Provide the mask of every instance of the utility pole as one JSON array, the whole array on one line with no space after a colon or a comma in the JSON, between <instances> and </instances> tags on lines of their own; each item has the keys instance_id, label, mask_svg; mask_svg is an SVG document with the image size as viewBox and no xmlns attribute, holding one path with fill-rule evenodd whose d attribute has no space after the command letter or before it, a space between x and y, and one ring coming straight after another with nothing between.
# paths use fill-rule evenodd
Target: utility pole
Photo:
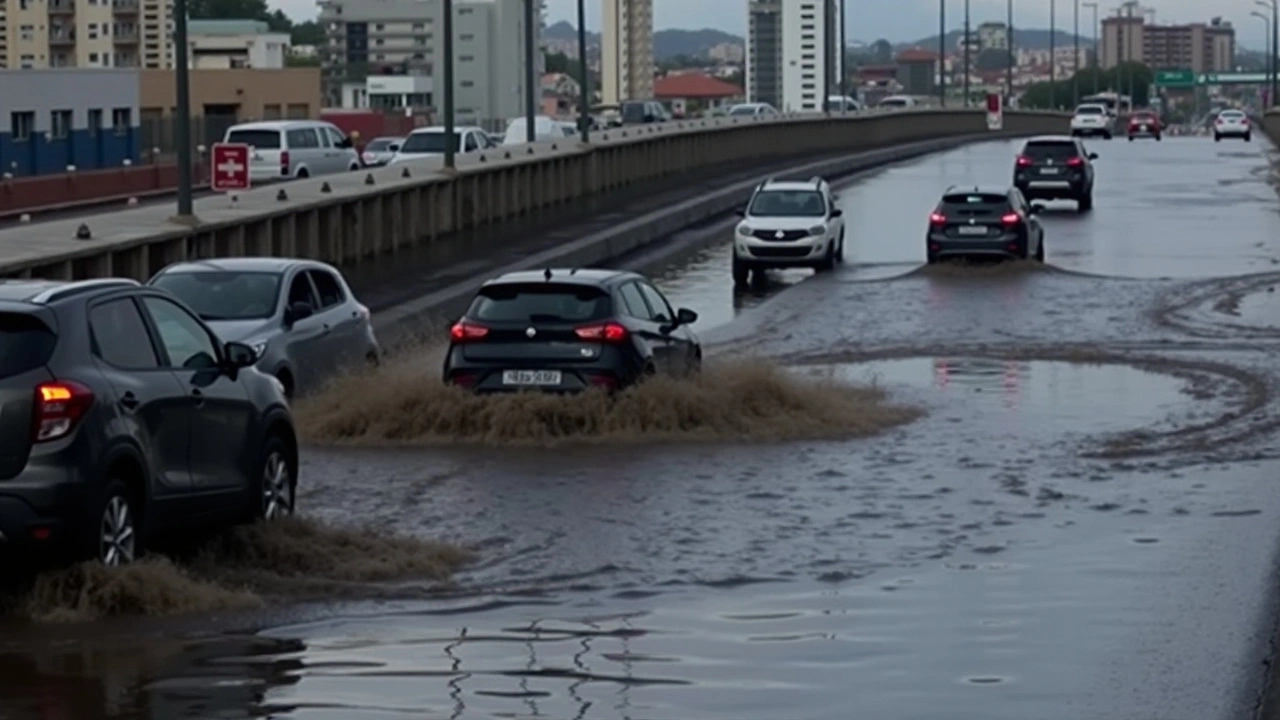
<instances>
[{"instance_id":1,"label":"utility pole","mask_svg":"<svg viewBox=\"0 0 1280 720\"><path fill-rule=\"evenodd\" d=\"M193 202L191 117L189 84L190 78L189 70L188 13L188 0L174 0L174 33L176 112L175 140L177 147L177 169L178 177L177 218L188 222L194 218Z\"/></svg>"},{"instance_id":2,"label":"utility pole","mask_svg":"<svg viewBox=\"0 0 1280 720\"><path fill-rule=\"evenodd\" d=\"M1274 48L1272 48L1270 38L1270 30L1271 20L1268 15L1256 11L1252 11L1251 16L1259 18L1263 21L1264 37L1264 48L1268 59L1267 70L1267 75L1268 81L1264 86L1270 94L1269 86L1271 74L1274 70L1272 59L1276 52ZM1275 104L1269 96L1266 105Z\"/></svg>"},{"instance_id":3,"label":"utility pole","mask_svg":"<svg viewBox=\"0 0 1280 720\"><path fill-rule=\"evenodd\" d=\"M830 113L830 103L832 87L833 61L831 55L833 35L831 30L834 0L823 0L823 29L822 33L823 75L822 90L823 94L822 111L825 115Z\"/></svg>"},{"instance_id":4,"label":"utility pole","mask_svg":"<svg viewBox=\"0 0 1280 720\"><path fill-rule=\"evenodd\" d=\"M963 62L964 72L963 84L964 104L967 109L970 105L970 65L971 61L970 40L970 0L964 0Z\"/></svg>"},{"instance_id":5,"label":"utility pole","mask_svg":"<svg viewBox=\"0 0 1280 720\"><path fill-rule=\"evenodd\" d=\"M525 0L524 57L525 64L526 106L526 141L532 143L536 140L535 119L537 104L536 99L540 93L535 92L536 73L534 44L535 40L534 24L535 20L535 0Z\"/></svg>"},{"instance_id":6,"label":"utility pole","mask_svg":"<svg viewBox=\"0 0 1280 720\"><path fill-rule=\"evenodd\" d=\"M939 0L939 54L938 65L939 87L939 98L941 107L946 107L946 32L945 9L945 0Z\"/></svg>"},{"instance_id":7,"label":"utility pole","mask_svg":"<svg viewBox=\"0 0 1280 720\"><path fill-rule=\"evenodd\" d=\"M590 102L591 96L585 25L585 0L577 0L577 15L578 47L580 58L580 97L579 120L582 143L589 143L590 137Z\"/></svg>"},{"instance_id":8,"label":"utility pole","mask_svg":"<svg viewBox=\"0 0 1280 720\"><path fill-rule=\"evenodd\" d=\"M1078 105L1080 100L1079 83L1079 74L1080 70L1079 55L1079 20L1080 0L1074 0L1073 21L1073 79L1072 83L1073 101L1073 106Z\"/></svg>"},{"instance_id":9,"label":"utility pole","mask_svg":"<svg viewBox=\"0 0 1280 720\"><path fill-rule=\"evenodd\" d=\"M842 112L848 112L848 92L847 83L848 79L847 64L846 23L846 0L839 0L839 43L840 47L839 55L841 105Z\"/></svg>"},{"instance_id":10,"label":"utility pole","mask_svg":"<svg viewBox=\"0 0 1280 720\"><path fill-rule=\"evenodd\" d=\"M443 103L445 144L444 159L444 169L453 170L456 166L456 148L459 139L455 130L454 63L453 0L442 0L442 46L444 55L443 60Z\"/></svg>"},{"instance_id":11,"label":"utility pole","mask_svg":"<svg viewBox=\"0 0 1280 720\"><path fill-rule=\"evenodd\" d=\"M1100 67L1099 44L1098 2L1083 2L1083 6L1092 10L1093 16L1093 56L1091 65L1093 72L1093 88L1092 92L1094 95L1098 94L1101 70Z\"/></svg>"},{"instance_id":12,"label":"utility pole","mask_svg":"<svg viewBox=\"0 0 1280 720\"><path fill-rule=\"evenodd\" d=\"M1008 63L1006 73L1006 96L1004 101L1006 105L1012 99L1014 66L1016 65L1015 54L1013 18L1013 0L1007 0L1006 42L1008 55L1007 61Z\"/></svg>"},{"instance_id":13,"label":"utility pole","mask_svg":"<svg viewBox=\"0 0 1280 720\"><path fill-rule=\"evenodd\" d=\"M1058 90L1056 86L1056 9L1055 0L1050 0L1050 86L1052 99L1051 104L1052 109L1058 109Z\"/></svg>"}]
</instances>

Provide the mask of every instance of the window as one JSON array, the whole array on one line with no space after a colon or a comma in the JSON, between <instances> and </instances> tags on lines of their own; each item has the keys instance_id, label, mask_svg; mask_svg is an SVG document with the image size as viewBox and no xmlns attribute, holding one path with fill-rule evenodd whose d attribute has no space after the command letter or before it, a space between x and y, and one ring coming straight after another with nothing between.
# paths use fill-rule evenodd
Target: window
<instances>
[{"instance_id":1,"label":"window","mask_svg":"<svg viewBox=\"0 0 1280 720\"><path fill-rule=\"evenodd\" d=\"M478 150L480 146L474 134L469 134L465 137L464 152L470 152Z\"/></svg>"},{"instance_id":2,"label":"window","mask_svg":"<svg viewBox=\"0 0 1280 720\"><path fill-rule=\"evenodd\" d=\"M43 365L48 361L56 344L56 337L44 323L28 314L0 314L0 378L7 378L25 373Z\"/></svg>"},{"instance_id":3,"label":"window","mask_svg":"<svg viewBox=\"0 0 1280 720\"><path fill-rule=\"evenodd\" d=\"M280 275L273 272L170 272L158 276L152 284L168 291L181 300L206 321L267 319L275 315L281 281Z\"/></svg>"},{"instance_id":4,"label":"window","mask_svg":"<svg viewBox=\"0 0 1280 720\"><path fill-rule=\"evenodd\" d=\"M35 57L36 56L27 54L20 56L20 69L34 69Z\"/></svg>"},{"instance_id":5,"label":"window","mask_svg":"<svg viewBox=\"0 0 1280 720\"><path fill-rule=\"evenodd\" d=\"M265 104L263 108L263 120L277 120L282 118L282 110L280 104Z\"/></svg>"},{"instance_id":6,"label":"window","mask_svg":"<svg viewBox=\"0 0 1280 720\"><path fill-rule=\"evenodd\" d=\"M318 309L327 309L342 303L345 299L345 294L338 280L329 271L312 270L308 271L319 295L320 304Z\"/></svg>"},{"instance_id":7,"label":"window","mask_svg":"<svg viewBox=\"0 0 1280 720\"><path fill-rule=\"evenodd\" d=\"M474 56L470 55L460 55L457 59L461 62L471 62L475 60Z\"/></svg>"},{"instance_id":8,"label":"window","mask_svg":"<svg viewBox=\"0 0 1280 720\"><path fill-rule=\"evenodd\" d=\"M474 40L474 34L467 33L459 35L458 39L462 41L469 41Z\"/></svg>"},{"instance_id":9,"label":"window","mask_svg":"<svg viewBox=\"0 0 1280 720\"><path fill-rule=\"evenodd\" d=\"M597 287L551 283L494 285L482 289L467 312L468 317L481 321L522 323L553 322L579 323L603 319L608 316L608 296Z\"/></svg>"},{"instance_id":10,"label":"window","mask_svg":"<svg viewBox=\"0 0 1280 720\"><path fill-rule=\"evenodd\" d=\"M134 301L130 298L121 298L96 305L90 310L89 317L92 347L96 355L107 363L117 368L136 370L158 368L160 364L145 324Z\"/></svg>"},{"instance_id":11,"label":"window","mask_svg":"<svg viewBox=\"0 0 1280 720\"><path fill-rule=\"evenodd\" d=\"M55 110L51 112L51 124L50 137L53 139L64 139L69 136L72 122L72 110Z\"/></svg>"},{"instance_id":12,"label":"window","mask_svg":"<svg viewBox=\"0 0 1280 720\"><path fill-rule=\"evenodd\" d=\"M321 144L315 130L311 128L302 128L287 131L287 141L289 149L320 148Z\"/></svg>"},{"instance_id":13,"label":"window","mask_svg":"<svg viewBox=\"0 0 1280 720\"><path fill-rule=\"evenodd\" d=\"M465 80L459 83L461 87L467 88L474 87L475 83L473 82L475 81Z\"/></svg>"},{"instance_id":14,"label":"window","mask_svg":"<svg viewBox=\"0 0 1280 720\"><path fill-rule=\"evenodd\" d=\"M274 150L281 148L281 133L276 130L232 130L227 136L226 142L231 143L248 145L253 148Z\"/></svg>"},{"instance_id":15,"label":"window","mask_svg":"<svg viewBox=\"0 0 1280 720\"><path fill-rule=\"evenodd\" d=\"M340 147L346 138L339 131L334 128L326 127L325 130L331 142L334 147Z\"/></svg>"},{"instance_id":16,"label":"window","mask_svg":"<svg viewBox=\"0 0 1280 720\"><path fill-rule=\"evenodd\" d=\"M103 111L100 109L90 109L88 112L88 131L91 136L97 136L101 134L103 123Z\"/></svg>"},{"instance_id":17,"label":"window","mask_svg":"<svg viewBox=\"0 0 1280 720\"><path fill-rule=\"evenodd\" d=\"M25 141L29 141L34 130L35 118L34 112L15 112L11 114L11 141L16 142Z\"/></svg>"},{"instance_id":18,"label":"window","mask_svg":"<svg viewBox=\"0 0 1280 720\"><path fill-rule=\"evenodd\" d=\"M158 297L150 296L143 299L154 323L169 361L168 367L191 369L209 369L218 367L218 352L212 336L196 318L174 302Z\"/></svg>"},{"instance_id":19,"label":"window","mask_svg":"<svg viewBox=\"0 0 1280 720\"><path fill-rule=\"evenodd\" d=\"M127 135L132 126L132 111L128 108L117 108L113 110L112 118L114 132L118 135Z\"/></svg>"},{"instance_id":20,"label":"window","mask_svg":"<svg viewBox=\"0 0 1280 720\"><path fill-rule=\"evenodd\" d=\"M637 284L633 282L625 284L620 288L619 293L625 314L636 318L647 319L651 318L651 312Z\"/></svg>"},{"instance_id":21,"label":"window","mask_svg":"<svg viewBox=\"0 0 1280 720\"><path fill-rule=\"evenodd\" d=\"M823 217L826 213L826 206L822 194L815 190L765 190L756 194L749 207L748 214L757 217Z\"/></svg>"},{"instance_id":22,"label":"window","mask_svg":"<svg viewBox=\"0 0 1280 720\"><path fill-rule=\"evenodd\" d=\"M287 107L287 116L292 119L304 119L310 117L309 105L303 103L301 104L289 104Z\"/></svg>"},{"instance_id":23,"label":"window","mask_svg":"<svg viewBox=\"0 0 1280 720\"><path fill-rule=\"evenodd\" d=\"M25 24L19 26L20 39L24 41L34 41L35 25Z\"/></svg>"},{"instance_id":24,"label":"window","mask_svg":"<svg viewBox=\"0 0 1280 720\"><path fill-rule=\"evenodd\" d=\"M401 148L402 153L444 153L446 144L445 137L443 131L427 131L423 132L413 132L406 139ZM460 142L460 134L455 132L454 151L459 150Z\"/></svg>"},{"instance_id":25,"label":"window","mask_svg":"<svg viewBox=\"0 0 1280 720\"><path fill-rule=\"evenodd\" d=\"M318 307L318 304L313 286L306 273L298 273L291 282L288 297L288 304L290 307L296 304L301 303L306 304L314 310Z\"/></svg>"},{"instance_id":26,"label":"window","mask_svg":"<svg viewBox=\"0 0 1280 720\"><path fill-rule=\"evenodd\" d=\"M653 312L652 319L657 322L671 322L674 317L674 313L666 300L657 289L646 283L639 283L639 288Z\"/></svg>"}]
</instances>

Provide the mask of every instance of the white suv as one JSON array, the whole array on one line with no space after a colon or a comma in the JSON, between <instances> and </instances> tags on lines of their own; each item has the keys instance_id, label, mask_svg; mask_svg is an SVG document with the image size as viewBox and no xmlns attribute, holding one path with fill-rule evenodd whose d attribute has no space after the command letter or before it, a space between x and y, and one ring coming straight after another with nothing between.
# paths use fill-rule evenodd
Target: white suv
<instances>
[{"instance_id":1,"label":"white suv","mask_svg":"<svg viewBox=\"0 0 1280 720\"><path fill-rule=\"evenodd\" d=\"M743 219L736 228L733 249L732 272L735 285L745 285L753 271L760 277L764 269L772 267L811 267L820 272L832 269L836 262L843 262L845 225L841 210L834 206L835 197L826 181L818 176L806 181L790 181L768 180L756 187L748 204L739 214Z\"/></svg>"},{"instance_id":2,"label":"white suv","mask_svg":"<svg viewBox=\"0 0 1280 720\"><path fill-rule=\"evenodd\" d=\"M1098 104L1083 104L1077 107L1071 121L1071 135L1078 137L1100 135L1105 139L1111 139L1114 131L1114 119L1104 105Z\"/></svg>"}]
</instances>

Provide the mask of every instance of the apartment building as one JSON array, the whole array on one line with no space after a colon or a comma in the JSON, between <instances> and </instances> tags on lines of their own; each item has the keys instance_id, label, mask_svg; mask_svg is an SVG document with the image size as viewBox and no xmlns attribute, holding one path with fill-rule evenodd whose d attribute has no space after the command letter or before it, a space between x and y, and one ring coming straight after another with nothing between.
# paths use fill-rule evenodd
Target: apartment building
<instances>
[{"instance_id":1,"label":"apartment building","mask_svg":"<svg viewBox=\"0 0 1280 720\"><path fill-rule=\"evenodd\" d=\"M751 102L766 102L783 111L821 111L828 95L839 92L840 53L839 48L839 10L836 0L752 0L748 6L748 33L746 55L747 93Z\"/></svg>"},{"instance_id":2,"label":"apartment building","mask_svg":"<svg viewBox=\"0 0 1280 720\"><path fill-rule=\"evenodd\" d=\"M650 99L654 97L653 17L652 0L603 0L601 44L601 103L607 105L615 105L629 99Z\"/></svg>"},{"instance_id":3,"label":"apartment building","mask_svg":"<svg viewBox=\"0 0 1280 720\"><path fill-rule=\"evenodd\" d=\"M117 67L128 68L173 68L172 21L172 0L0 0L0 67L20 69Z\"/></svg>"},{"instance_id":4,"label":"apartment building","mask_svg":"<svg viewBox=\"0 0 1280 720\"><path fill-rule=\"evenodd\" d=\"M188 39L192 69L277 69L285 67L285 60L290 48L290 35L286 33L273 33L266 22L255 20L190 20L188 24Z\"/></svg>"},{"instance_id":5,"label":"apartment building","mask_svg":"<svg viewBox=\"0 0 1280 720\"><path fill-rule=\"evenodd\" d=\"M343 86L382 74L430 78L430 83L416 82L414 97L428 106L406 109L442 111L443 62L440 35L442 4L439 0L320 0L320 22L326 29L327 43L321 50L327 103L339 107L344 99ZM524 60L525 6L518 0L454 0L454 96L455 120L460 123L492 121L524 115L526 70ZM543 75L544 57L541 48L542 11L541 0L536 1L532 32L535 51L534 83Z\"/></svg>"},{"instance_id":6,"label":"apartment building","mask_svg":"<svg viewBox=\"0 0 1280 720\"><path fill-rule=\"evenodd\" d=\"M976 28L977 43L979 51L992 50L1008 50L1010 46L1008 26L1002 22L984 22Z\"/></svg>"},{"instance_id":7,"label":"apartment building","mask_svg":"<svg viewBox=\"0 0 1280 720\"><path fill-rule=\"evenodd\" d=\"M1197 73L1229 72L1234 68L1235 44L1235 32L1230 22L1215 17L1208 23L1196 23L1176 25L1158 25L1147 23L1136 5L1121 6L1120 15L1103 20L1100 53L1100 64L1105 70L1123 62L1141 62L1156 70L1190 70Z\"/></svg>"}]
</instances>

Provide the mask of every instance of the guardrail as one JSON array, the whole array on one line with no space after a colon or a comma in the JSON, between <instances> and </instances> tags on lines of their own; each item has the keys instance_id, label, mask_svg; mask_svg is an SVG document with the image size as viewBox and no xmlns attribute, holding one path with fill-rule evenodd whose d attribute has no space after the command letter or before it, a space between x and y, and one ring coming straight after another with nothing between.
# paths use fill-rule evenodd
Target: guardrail
<instances>
[{"instance_id":1,"label":"guardrail","mask_svg":"<svg viewBox=\"0 0 1280 720\"><path fill-rule=\"evenodd\" d=\"M342 266L393 253L405 247L464 236L466 231L581 204L607 193L624 193L654 181L678 187L682 174L745 161L767 162L806 154L854 152L916 141L965 135L986 131L986 111L937 109L911 112L783 116L775 119L721 118L619 128L593 134L589 146L574 139L517 146L459 156L456 170L444 170L439 159L426 159L364 172L333 175L197 201L195 223L170 218L168 208L141 208L74 220L34 224L0 232L0 276L58 278L117 276L145 279L168 263L191 259L251 255L302 256ZM1003 136L1066 132L1069 115L1055 112L1006 111Z\"/></svg>"}]
</instances>

